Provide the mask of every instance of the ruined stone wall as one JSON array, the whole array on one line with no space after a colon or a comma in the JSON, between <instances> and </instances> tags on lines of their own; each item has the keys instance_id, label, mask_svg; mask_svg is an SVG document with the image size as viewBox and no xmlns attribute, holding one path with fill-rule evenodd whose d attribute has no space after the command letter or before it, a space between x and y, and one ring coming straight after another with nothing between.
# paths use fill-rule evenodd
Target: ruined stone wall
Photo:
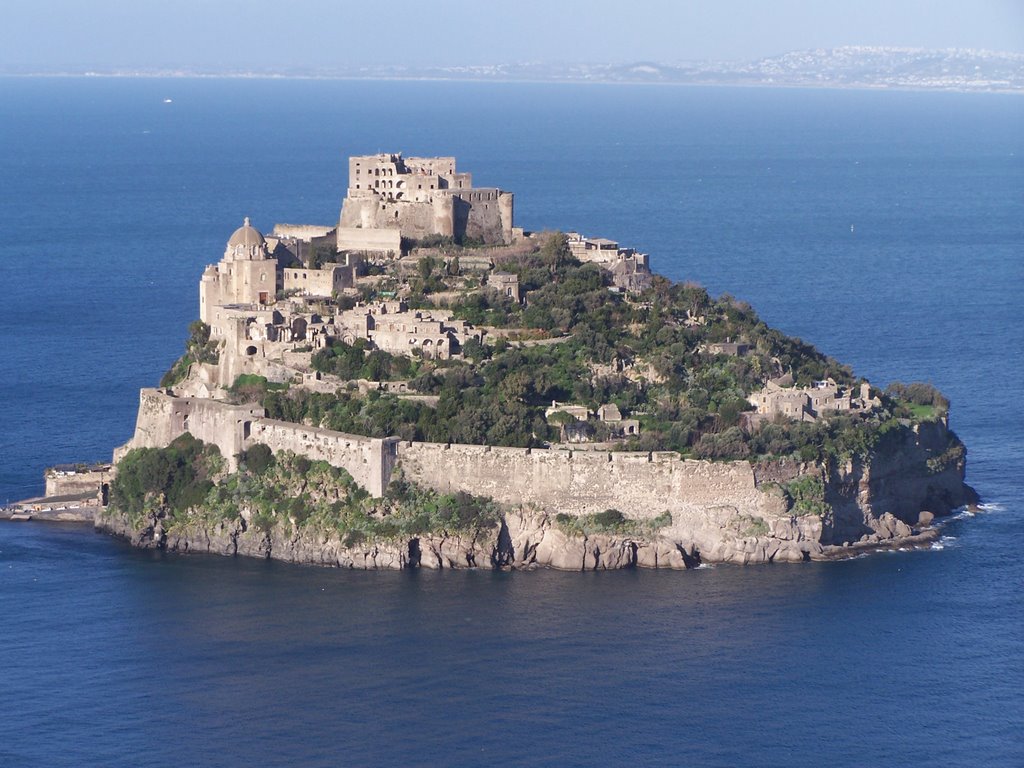
<instances>
[{"instance_id":1,"label":"ruined stone wall","mask_svg":"<svg viewBox=\"0 0 1024 768\"><path fill-rule=\"evenodd\" d=\"M268 419L260 419L253 422L250 438L246 444L262 443L276 452L284 450L303 455L311 459L324 461L347 470L355 481L375 497L382 497L386 483L384 467L393 465L392 455L398 441L394 438L382 439L342 433L286 422Z\"/></svg>"},{"instance_id":2,"label":"ruined stone wall","mask_svg":"<svg viewBox=\"0 0 1024 768\"><path fill-rule=\"evenodd\" d=\"M337 250L362 251L387 254L391 253L395 256L399 255L401 248L401 232L397 229L380 229L364 228L354 224L350 226L342 226L337 229Z\"/></svg>"},{"instance_id":3,"label":"ruined stone wall","mask_svg":"<svg viewBox=\"0 0 1024 768\"><path fill-rule=\"evenodd\" d=\"M89 492L95 493L99 496L102 485L110 482L113 478L114 474L110 467L104 467L100 469L87 469L79 471L64 471L51 468L45 472L45 496L49 497L81 494Z\"/></svg>"},{"instance_id":4,"label":"ruined stone wall","mask_svg":"<svg viewBox=\"0 0 1024 768\"><path fill-rule=\"evenodd\" d=\"M682 459L674 452L639 453L547 450L404 442L398 448L397 460L405 478L445 493L459 491L492 497L501 503L516 504L531 502L545 509L573 514L597 513L613 507L634 518L652 518L663 512L697 507L729 505L750 512L760 509L761 495L755 487L753 470L747 462L716 463Z\"/></svg>"},{"instance_id":5,"label":"ruined stone wall","mask_svg":"<svg viewBox=\"0 0 1024 768\"><path fill-rule=\"evenodd\" d=\"M278 223L274 227L271 235L282 238L294 238L302 241L309 242L326 236L334 230L334 226Z\"/></svg>"}]
</instances>

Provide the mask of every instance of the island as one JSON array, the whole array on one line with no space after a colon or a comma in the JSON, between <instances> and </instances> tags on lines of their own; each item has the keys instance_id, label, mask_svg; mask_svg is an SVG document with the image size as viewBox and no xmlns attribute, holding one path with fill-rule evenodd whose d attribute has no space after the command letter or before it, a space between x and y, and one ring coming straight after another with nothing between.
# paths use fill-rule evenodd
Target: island
<instances>
[{"instance_id":1,"label":"island","mask_svg":"<svg viewBox=\"0 0 1024 768\"><path fill-rule=\"evenodd\" d=\"M266 236L247 219L228 238L223 258L201 274L198 313L182 354L155 388L142 389L134 435L105 465L64 465L46 470L46 496L17 503L6 514L18 518L85 519L139 547L257 557L349 568L691 568L710 563L797 562L841 558L876 548L928 545L938 534L933 520L978 499L965 480L966 448L949 427L949 401L929 383L893 384L882 391L814 347L767 326L749 305L729 295L713 297L699 284L673 282L652 272L648 255L609 239L575 232L528 232L514 225L512 192L476 186L451 157L420 158L388 153L350 158L348 190L336 225L276 224Z\"/></svg>"}]
</instances>

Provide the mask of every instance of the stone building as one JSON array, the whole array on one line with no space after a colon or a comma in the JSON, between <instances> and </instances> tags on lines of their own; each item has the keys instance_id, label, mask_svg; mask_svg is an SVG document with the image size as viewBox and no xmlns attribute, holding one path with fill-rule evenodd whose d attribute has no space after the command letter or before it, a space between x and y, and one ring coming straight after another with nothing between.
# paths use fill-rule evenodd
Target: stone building
<instances>
[{"instance_id":1,"label":"stone building","mask_svg":"<svg viewBox=\"0 0 1024 768\"><path fill-rule=\"evenodd\" d=\"M321 269L310 269L303 267L291 267L283 269L283 289L286 293L293 292L304 296L329 298L341 293L344 289L353 287L356 274L356 259L350 254L344 254L345 264L327 264Z\"/></svg>"},{"instance_id":2,"label":"stone building","mask_svg":"<svg viewBox=\"0 0 1024 768\"><path fill-rule=\"evenodd\" d=\"M810 409L810 400L804 389L784 388L769 382L762 390L749 396L749 401L755 406L757 414L768 418L780 415L789 419L797 420L812 421L814 417Z\"/></svg>"},{"instance_id":3,"label":"stone building","mask_svg":"<svg viewBox=\"0 0 1024 768\"><path fill-rule=\"evenodd\" d=\"M405 158L400 154L383 154L350 157L349 162L349 186L342 206L338 230L338 250L375 251L396 251L402 237L417 240L430 236L450 237L460 242L468 238L491 244L511 243L513 236L513 194L496 188L473 188L471 174L456 171L455 157Z\"/></svg>"},{"instance_id":4,"label":"stone building","mask_svg":"<svg viewBox=\"0 0 1024 768\"><path fill-rule=\"evenodd\" d=\"M600 405L596 413L598 419L609 427L615 435L626 437L636 436L640 433L639 425L639 421L635 419L626 419L622 417L619 407L613 403Z\"/></svg>"},{"instance_id":5,"label":"stone building","mask_svg":"<svg viewBox=\"0 0 1024 768\"><path fill-rule=\"evenodd\" d=\"M521 303L521 296L518 276L516 274L507 272L491 272L487 278L487 286L490 290L495 291L502 295L512 299L517 303Z\"/></svg>"}]
</instances>

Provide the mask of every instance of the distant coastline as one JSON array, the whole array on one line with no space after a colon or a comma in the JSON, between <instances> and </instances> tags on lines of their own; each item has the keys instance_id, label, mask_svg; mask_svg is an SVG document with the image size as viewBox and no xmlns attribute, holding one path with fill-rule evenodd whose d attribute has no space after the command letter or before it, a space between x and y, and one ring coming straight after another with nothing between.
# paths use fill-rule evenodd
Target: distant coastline
<instances>
[{"instance_id":1,"label":"distant coastline","mask_svg":"<svg viewBox=\"0 0 1024 768\"><path fill-rule=\"evenodd\" d=\"M795 83L657 82L608 80L498 79L427 76L373 76L251 73L215 73L99 72L77 73L71 72L39 73L0 73L0 78L21 79L42 79L181 80L232 80L346 82L409 82L520 85L625 86L645 86L675 88L713 88L860 91L883 92L1024 95L1024 84L1010 89L925 86L891 86L860 84L807 84Z\"/></svg>"},{"instance_id":2,"label":"distant coastline","mask_svg":"<svg viewBox=\"0 0 1024 768\"><path fill-rule=\"evenodd\" d=\"M1024 54L963 49L937 50L849 46L842 48L793 52L749 62L630 63L492 64L454 67L375 65L313 69L282 69L217 71L208 69L176 67L152 68L111 67L105 68L67 68L51 71L0 71L2 77L192 78L289 80L419 81L493 83L713 86L955 92L986 93L1024 93Z\"/></svg>"}]
</instances>

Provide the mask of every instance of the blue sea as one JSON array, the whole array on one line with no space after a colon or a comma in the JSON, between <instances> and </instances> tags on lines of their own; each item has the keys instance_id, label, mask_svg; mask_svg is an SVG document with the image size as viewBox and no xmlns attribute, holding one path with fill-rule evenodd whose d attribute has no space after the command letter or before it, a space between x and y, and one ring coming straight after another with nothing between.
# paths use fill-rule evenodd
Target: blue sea
<instances>
[{"instance_id":1,"label":"blue sea","mask_svg":"<svg viewBox=\"0 0 1024 768\"><path fill-rule=\"evenodd\" d=\"M517 224L606 236L650 253L655 270L748 300L768 323L816 344L877 384L928 379L952 398L952 425L969 447L969 479L986 503L945 523L942 542L928 550L879 554L840 563L709 568L686 572L349 572L250 560L146 553L76 525L0 524L0 766L654 765L861 766L1024 766L1024 567L1020 553L1024 484L1024 99L1008 95L629 86L184 79L0 79L0 503L40 493L46 464L105 458L132 434L139 387L152 386L178 354L197 308L197 280L245 215L266 232L275 222L332 223L345 193L347 155L385 151L454 156L478 183L515 191Z\"/></svg>"}]
</instances>

